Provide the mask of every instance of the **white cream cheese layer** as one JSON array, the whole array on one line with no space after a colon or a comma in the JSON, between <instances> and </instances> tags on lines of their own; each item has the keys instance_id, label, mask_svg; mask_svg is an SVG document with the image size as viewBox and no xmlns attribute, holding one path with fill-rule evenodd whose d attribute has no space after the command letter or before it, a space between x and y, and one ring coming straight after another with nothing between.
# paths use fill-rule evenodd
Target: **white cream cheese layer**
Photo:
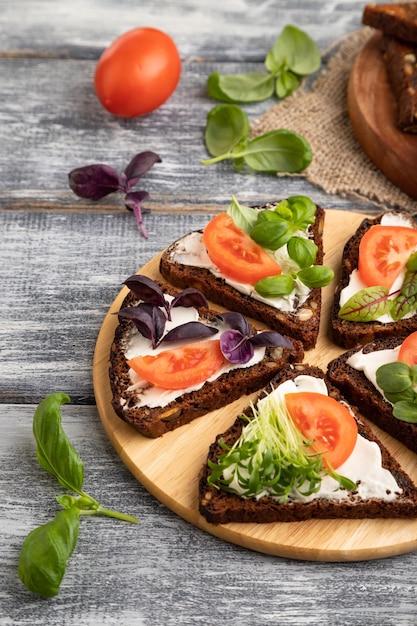
<instances>
[{"instance_id":1,"label":"white cream cheese layer","mask_svg":"<svg viewBox=\"0 0 417 626\"><path fill-rule=\"evenodd\" d=\"M135 391L137 398L136 407L146 406L150 408L163 407L183 394L200 389L205 382L179 390L167 390L151 385L130 368L129 373L131 384L127 391ZM136 356L156 355L165 350L171 350L184 345L184 342L167 342L159 344L156 348L152 348L151 341L134 329L125 346L125 358L129 360ZM165 333L178 326L187 322L199 320L198 311L193 307L174 307L171 311L171 320L166 322ZM234 369L251 367L262 360L265 354L265 347L256 347L253 358L246 364L236 364L226 361L216 373L207 380L209 381L215 380L221 375ZM193 340L196 341L208 341L220 338L221 333L230 327L219 321L216 326L219 332L207 338ZM166 295L167 301L171 299Z\"/></svg>"},{"instance_id":2,"label":"white cream cheese layer","mask_svg":"<svg viewBox=\"0 0 417 626\"><path fill-rule=\"evenodd\" d=\"M358 270L356 269L351 273L348 285L340 292L340 307L342 307L350 298L361 290L366 288L366 286L361 279ZM386 226L394 226L413 227L413 223L412 218L404 215L388 212L382 216L381 225ZM397 278L389 290L392 292L397 290L401 287L404 280L405 272L404 270ZM383 323L395 322L390 314L384 314L377 319L376 321ZM405 315L403 319L407 319L415 314L415 310Z\"/></svg>"},{"instance_id":3,"label":"white cream cheese layer","mask_svg":"<svg viewBox=\"0 0 417 626\"><path fill-rule=\"evenodd\" d=\"M353 494L346 490L341 488L338 482L328 475L324 475L318 492L305 497L297 491L291 493L288 498L294 502L308 502L320 498L336 501L353 500L362 500L370 498L375 498L387 501L393 501L402 491L390 471L382 467L381 451L377 443L370 441L358 434L356 445L351 455L337 470L338 474L350 479L357 484L357 493ZM308 376L302 375L291 381L285 381L272 392L279 395L283 398L287 393L305 391L327 394L327 388L323 380ZM230 466L225 473L225 478L229 478L233 474L234 466ZM231 485L237 492L241 492L238 482L234 480ZM259 497L272 495L266 490L257 496Z\"/></svg>"},{"instance_id":4,"label":"white cream cheese layer","mask_svg":"<svg viewBox=\"0 0 417 626\"><path fill-rule=\"evenodd\" d=\"M192 232L182 238L175 248L173 255L173 260L181 264L207 269L212 272L215 276L224 279L226 283L233 287L238 291L259 301L267 304L277 309L287 312L293 312L306 301L311 290L297 279L295 289L287 296L271 298L265 298L256 292L252 284L238 282L224 276L218 267L213 263L208 255L202 239L202 233L198 232ZM287 273L293 269L298 269L290 258L287 252L287 247L283 246L272 255L281 267L284 273ZM306 237L306 233L299 232L298 235Z\"/></svg>"}]
</instances>

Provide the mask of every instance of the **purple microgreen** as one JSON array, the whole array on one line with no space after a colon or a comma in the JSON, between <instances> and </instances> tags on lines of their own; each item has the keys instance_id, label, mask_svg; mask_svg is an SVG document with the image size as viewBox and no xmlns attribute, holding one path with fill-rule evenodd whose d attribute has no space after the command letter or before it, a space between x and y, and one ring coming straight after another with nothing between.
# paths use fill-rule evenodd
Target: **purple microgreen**
<instances>
[{"instance_id":1,"label":"purple microgreen","mask_svg":"<svg viewBox=\"0 0 417 626\"><path fill-rule=\"evenodd\" d=\"M165 298L165 296L159 285L147 276L139 274L133 274L123 282L132 292L137 298L143 301L165 309L168 315L169 306Z\"/></svg>"},{"instance_id":2,"label":"purple microgreen","mask_svg":"<svg viewBox=\"0 0 417 626\"><path fill-rule=\"evenodd\" d=\"M190 321L172 329L163 337L160 343L167 341L180 341L186 339L201 339L206 338L218 333L218 329L197 321Z\"/></svg>"},{"instance_id":3,"label":"purple microgreen","mask_svg":"<svg viewBox=\"0 0 417 626\"><path fill-rule=\"evenodd\" d=\"M122 308L118 313L119 316L132 320L140 334L146 338L151 340L152 346L154 349L158 344L163 335L166 322L166 318L161 309L149 303L143 302L138 305L139 306Z\"/></svg>"},{"instance_id":4,"label":"purple microgreen","mask_svg":"<svg viewBox=\"0 0 417 626\"><path fill-rule=\"evenodd\" d=\"M161 162L161 158L155 153L151 151L144 151L134 156L121 175L121 179L125 185L124 189L127 192L138 183L139 179L156 163Z\"/></svg>"},{"instance_id":5,"label":"purple microgreen","mask_svg":"<svg viewBox=\"0 0 417 626\"><path fill-rule=\"evenodd\" d=\"M246 319L241 313L235 312L226 312L218 315L218 317L225 323L232 328L239 331L243 335L248 336L252 335L249 323Z\"/></svg>"},{"instance_id":6,"label":"purple microgreen","mask_svg":"<svg viewBox=\"0 0 417 626\"><path fill-rule=\"evenodd\" d=\"M150 210L142 207L142 202L149 197L148 192L141 190L132 193L132 188L137 184L142 176L156 163L162 161L158 155L151 151L144 151L134 156L120 176L114 168L103 164L94 164L74 169L68 175L70 188L77 196L94 201L100 200L111 193L119 191L125 194L125 208L132 210L143 236L147 238L147 232L143 224L142 215Z\"/></svg>"},{"instance_id":7,"label":"purple microgreen","mask_svg":"<svg viewBox=\"0 0 417 626\"><path fill-rule=\"evenodd\" d=\"M180 292L171 302L171 308L178 307L178 306L185 307L192 307L199 308L203 307L208 308L208 304L207 300L203 294L198 290L194 288L189 287Z\"/></svg>"},{"instance_id":8,"label":"purple microgreen","mask_svg":"<svg viewBox=\"0 0 417 626\"><path fill-rule=\"evenodd\" d=\"M273 331L263 331L265 332L260 332L253 336L249 338L250 343L254 346L271 347L280 347L292 349L294 346L292 342L286 337L277 332Z\"/></svg>"},{"instance_id":9,"label":"purple microgreen","mask_svg":"<svg viewBox=\"0 0 417 626\"><path fill-rule=\"evenodd\" d=\"M254 348L246 336L239 331L234 329L231 329L222 333L220 339L220 346L223 356L229 361L236 364L243 364L249 362L252 358L254 354Z\"/></svg>"},{"instance_id":10,"label":"purple microgreen","mask_svg":"<svg viewBox=\"0 0 417 626\"><path fill-rule=\"evenodd\" d=\"M119 182L119 176L115 169L109 166L102 164L93 164L88 166L77 168L73 170L69 173L69 186L76 195L82 198L97 201L114 192L120 189Z\"/></svg>"},{"instance_id":11,"label":"purple microgreen","mask_svg":"<svg viewBox=\"0 0 417 626\"><path fill-rule=\"evenodd\" d=\"M142 213L147 211L148 213L150 209L142 211L141 202L149 197L149 193L145 191L138 191L136 192L130 192L126 193L125 198L125 205L127 209L132 210L134 214L139 227L144 237L147 239L148 235L142 220Z\"/></svg>"}]
</instances>

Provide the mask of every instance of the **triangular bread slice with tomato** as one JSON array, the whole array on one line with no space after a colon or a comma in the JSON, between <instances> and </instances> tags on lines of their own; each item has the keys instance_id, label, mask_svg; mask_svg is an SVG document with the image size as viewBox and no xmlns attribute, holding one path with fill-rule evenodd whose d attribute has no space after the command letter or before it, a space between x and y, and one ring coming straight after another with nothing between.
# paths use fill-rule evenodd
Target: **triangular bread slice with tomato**
<instances>
[{"instance_id":1,"label":"triangular bread slice with tomato","mask_svg":"<svg viewBox=\"0 0 417 626\"><path fill-rule=\"evenodd\" d=\"M306 365L289 366L281 372L225 433L218 435L211 446L199 479L199 511L211 523L249 522L260 523L301 521L316 518L417 518L417 489L412 480L364 421L356 408L347 404L339 392L325 377L319 368Z\"/></svg>"},{"instance_id":2,"label":"triangular bread slice with tomato","mask_svg":"<svg viewBox=\"0 0 417 626\"><path fill-rule=\"evenodd\" d=\"M258 390L268 383L280 369L290 362L301 362L304 355L302 343L272 331L259 331L249 324L241 314L232 312L218 313L209 309L206 298L197 290L190 288L180 291L165 283L158 283L140 274L129 277L125 282L130 290L118 312L119 320L111 347L109 372L113 407L117 415L146 437L156 438L216 409L223 407L240 397Z\"/></svg>"},{"instance_id":3,"label":"triangular bread slice with tomato","mask_svg":"<svg viewBox=\"0 0 417 626\"><path fill-rule=\"evenodd\" d=\"M191 232L177 240L163 252L160 262L160 272L167 281L180 288L191 286L196 287L212 302L262 322L268 327L302 342L306 351L314 348L319 332L321 305L320 271L326 275L322 285L330 283L334 273L328 268L323 267L323 242L324 210L305 196L294 196L284 200L269 203L263 206L241 207L234 197L226 212L216 215L203 230Z\"/></svg>"},{"instance_id":4,"label":"triangular bread slice with tomato","mask_svg":"<svg viewBox=\"0 0 417 626\"><path fill-rule=\"evenodd\" d=\"M417 330L417 261L415 253L417 249L417 226L409 214L399 211L388 211L373 218L364 219L353 236L349 238L344 247L341 264L341 274L335 293L331 318L331 328L334 342L344 348L352 348L359 344L363 345L379 337L404 336Z\"/></svg>"},{"instance_id":5,"label":"triangular bread slice with tomato","mask_svg":"<svg viewBox=\"0 0 417 626\"><path fill-rule=\"evenodd\" d=\"M365 345L348 350L328 364L327 376L332 383L337 386L348 401L359 406L362 414L368 419L417 454L417 394L414 388L415 373L413 368L417 363L417 331L406 337L390 337L377 339Z\"/></svg>"}]
</instances>

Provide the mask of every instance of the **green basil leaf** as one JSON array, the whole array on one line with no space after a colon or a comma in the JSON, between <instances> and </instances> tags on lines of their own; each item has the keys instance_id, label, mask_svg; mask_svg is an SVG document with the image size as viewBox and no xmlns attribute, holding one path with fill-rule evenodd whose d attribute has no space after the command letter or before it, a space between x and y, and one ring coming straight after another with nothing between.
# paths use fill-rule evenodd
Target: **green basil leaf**
<instances>
[{"instance_id":1,"label":"green basil leaf","mask_svg":"<svg viewBox=\"0 0 417 626\"><path fill-rule=\"evenodd\" d=\"M301 135L285 129L281 129L268 132L253 139L248 141L246 149L243 151L233 150L233 157L244 157L247 165L256 171L262 171L272 173L283 172L290 173L294 173L302 171L311 163L312 157L312 151L310 145Z\"/></svg>"},{"instance_id":2,"label":"green basil leaf","mask_svg":"<svg viewBox=\"0 0 417 626\"><path fill-rule=\"evenodd\" d=\"M403 401L399 401L394 405L393 412L394 417L402 421L410 423L417 423L417 404L411 402Z\"/></svg>"},{"instance_id":3,"label":"green basil leaf","mask_svg":"<svg viewBox=\"0 0 417 626\"><path fill-rule=\"evenodd\" d=\"M376 380L377 384L384 392L391 393L400 393L407 390L411 385L411 370L408 364L400 361L397 361L385 364L379 367L376 372Z\"/></svg>"},{"instance_id":4,"label":"green basil leaf","mask_svg":"<svg viewBox=\"0 0 417 626\"><path fill-rule=\"evenodd\" d=\"M295 229L306 231L310 224L314 223L316 210L316 205L309 197L298 195L289 197L288 200L289 206L292 213L292 219Z\"/></svg>"},{"instance_id":5,"label":"green basil leaf","mask_svg":"<svg viewBox=\"0 0 417 626\"><path fill-rule=\"evenodd\" d=\"M209 95L218 100L231 103L247 103L261 101L266 99L272 96L274 92L274 77L266 72L256 72L243 74L225 75L215 72L209 78L207 84Z\"/></svg>"},{"instance_id":6,"label":"green basil leaf","mask_svg":"<svg viewBox=\"0 0 417 626\"><path fill-rule=\"evenodd\" d=\"M77 542L79 529L79 508L73 507L59 512L53 520L31 531L27 536L22 545L18 567L18 574L20 579L29 590L45 597L52 597L58 594L60 585L65 573L67 561L73 552Z\"/></svg>"},{"instance_id":7,"label":"green basil leaf","mask_svg":"<svg viewBox=\"0 0 417 626\"><path fill-rule=\"evenodd\" d=\"M254 285L255 291L264 297L269 298L278 297L288 295L292 292L295 286L295 280L290 275L284 274L266 278L259 281Z\"/></svg>"},{"instance_id":8,"label":"green basil leaf","mask_svg":"<svg viewBox=\"0 0 417 626\"><path fill-rule=\"evenodd\" d=\"M417 252L414 252L410 257L407 262L406 265L407 270L411 271L412 272L417 272Z\"/></svg>"},{"instance_id":9,"label":"green basil leaf","mask_svg":"<svg viewBox=\"0 0 417 626\"><path fill-rule=\"evenodd\" d=\"M235 197L236 196L232 196L232 201L229 205L226 212L230 215L234 223L245 232L249 235L253 226L256 222L258 217L258 210L253 208L241 205Z\"/></svg>"},{"instance_id":10,"label":"green basil leaf","mask_svg":"<svg viewBox=\"0 0 417 626\"><path fill-rule=\"evenodd\" d=\"M229 104L225 105L219 105L215 107L208 113L205 134L205 141L208 152L213 156L217 156L224 155L232 151L242 140L246 139L249 132L249 121L247 116L241 108L235 105Z\"/></svg>"},{"instance_id":11,"label":"green basil leaf","mask_svg":"<svg viewBox=\"0 0 417 626\"><path fill-rule=\"evenodd\" d=\"M374 321L383 315L389 313L392 305L392 301L388 299L388 288L381 286L376 286L363 289L352 296L340 309L338 315L340 318L352 321L364 322L369 321Z\"/></svg>"},{"instance_id":12,"label":"green basil leaf","mask_svg":"<svg viewBox=\"0 0 417 626\"><path fill-rule=\"evenodd\" d=\"M250 231L250 235L253 240L264 248L275 251L287 243L293 234L291 227L285 220L279 219L273 219L273 213L268 217L263 217L259 216L258 220ZM265 213L269 213L267 210Z\"/></svg>"},{"instance_id":13,"label":"green basil leaf","mask_svg":"<svg viewBox=\"0 0 417 626\"><path fill-rule=\"evenodd\" d=\"M287 242L287 248L290 258L296 262L300 268L306 268L314 264L317 255L318 247L314 242L304 237L294 236Z\"/></svg>"},{"instance_id":14,"label":"green basil leaf","mask_svg":"<svg viewBox=\"0 0 417 626\"><path fill-rule=\"evenodd\" d=\"M281 201L274 207L273 212L280 216L283 220L284 219L289 222L292 222L293 218L293 214L291 209L290 207L290 203L288 199L285 199Z\"/></svg>"},{"instance_id":15,"label":"green basil leaf","mask_svg":"<svg viewBox=\"0 0 417 626\"><path fill-rule=\"evenodd\" d=\"M55 393L46 397L38 406L35 413L33 423L33 433L35 438L37 458L41 466L56 478L62 487L80 493L82 488L84 477L84 465L78 453L71 444L62 428L60 406L70 401L70 397L63 393Z\"/></svg>"},{"instance_id":16,"label":"green basil leaf","mask_svg":"<svg viewBox=\"0 0 417 626\"><path fill-rule=\"evenodd\" d=\"M276 66L281 59L285 64L285 68L290 70L296 74L303 76L309 75L319 69L321 62L321 57L320 52L315 42L311 39L307 33L292 25L285 26L275 43L272 52ZM272 67L272 61L270 57L270 63Z\"/></svg>"},{"instance_id":17,"label":"green basil leaf","mask_svg":"<svg viewBox=\"0 0 417 626\"><path fill-rule=\"evenodd\" d=\"M326 266L314 265L313 266L302 269L297 275L300 281L308 287L310 288L323 287L327 285L332 281L334 277L334 273L332 269Z\"/></svg>"},{"instance_id":18,"label":"green basil leaf","mask_svg":"<svg viewBox=\"0 0 417 626\"><path fill-rule=\"evenodd\" d=\"M292 72L287 70L280 73L276 80L275 91L277 96L282 99L287 97L293 93L300 85L300 79Z\"/></svg>"}]
</instances>

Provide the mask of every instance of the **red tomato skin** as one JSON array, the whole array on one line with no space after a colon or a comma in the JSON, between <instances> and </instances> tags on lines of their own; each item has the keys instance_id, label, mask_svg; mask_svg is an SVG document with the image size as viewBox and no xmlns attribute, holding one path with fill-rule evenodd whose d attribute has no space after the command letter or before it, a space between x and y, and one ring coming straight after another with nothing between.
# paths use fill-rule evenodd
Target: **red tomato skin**
<instances>
[{"instance_id":1,"label":"red tomato skin","mask_svg":"<svg viewBox=\"0 0 417 626\"><path fill-rule=\"evenodd\" d=\"M309 449L315 452L323 452L323 465L329 469L336 469L346 461L352 453L357 441L358 428L356 421L347 408L332 397L313 392L296 392L285 395L287 408L295 424L307 440L317 440Z\"/></svg>"},{"instance_id":2,"label":"red tomato skin","mask_svg":"<svg viewBox=\"0 0 417 626\"><path fill-rule=\"evenodd\" d=\"M94 84L97 97L106 110L119 117L131 118L147 114L161 106L172 95L178 84L181 72L181 62L178 50L173 40L165 32L152 28L136 28L121 35L104 51L97 64L94 77Z\"/></svg>"},{"instance_id":3,"label":"red tomato skin","mask_svg":"<svg viewBox=\"0 0 417 626\"><path fill-rule=\"evenodd\" d=\"M253 284L264 278L281 274L282 270L278 263L260 246L253 240L244 231L234 224L233 220L227 213L220 213L207 224L203 234L203 242L212 261L226 277L239 282Z\"/></svg>"},{"instance_id":4,"label":"red tomato skin","mask_svg":"<svg viewBox=\"0 0 417 626\"><path fill-rule=\"evenodd\" d=\"M417 331L407 337L403 342L400 348L398 355L398 361L406 363L411 367L417 364Z\"/></svg>"}]
</instances>

